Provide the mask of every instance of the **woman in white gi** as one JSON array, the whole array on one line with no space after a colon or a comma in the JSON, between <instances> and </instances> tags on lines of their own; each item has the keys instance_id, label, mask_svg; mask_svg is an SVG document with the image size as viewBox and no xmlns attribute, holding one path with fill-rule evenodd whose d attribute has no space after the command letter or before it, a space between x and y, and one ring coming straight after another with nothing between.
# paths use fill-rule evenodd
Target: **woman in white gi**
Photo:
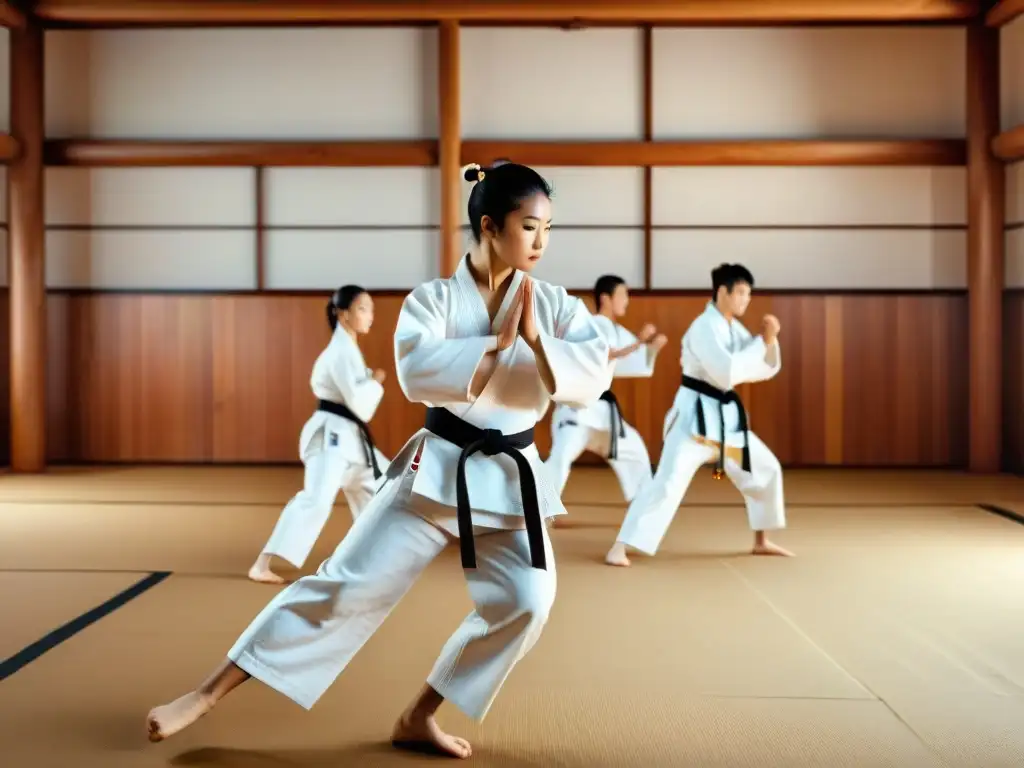
<instances>
[{"instance_id":1,"label":"woman in white gi","mask_svg":"<svg viewBox=\"0 0 1024 768\"><path fill-rule=\"evenodd\" d=\"M372 418L383 396L384 370L368 370L357 342L358 336L368 333L373 323L374 307L370 294L359 286L347 285L338 289L327 304L327 318L332 334L331 340L314 363L310 388L319 401L317 409L303 427L299 442L299 454L305 466L304 488L295 495L284 509L268 541L247 575L251 580L279 585L284 580L270 569L271 558L276 555L296 567L302 567L330 515L339 490L344 493L354 519L372 498L378 480L387 469L388 461L376 448L367 424Z\"/></svg>"},{"instance_id":2,"label":"woman in white gi","mask_svg":"<svg viewBox=\"0 0 1024 768\"><path fill-rule=\"evenodd\" d=\"M191 693L149 712L149 739L158 741L193 723L251 675L309 709L323 694L429 564L449 543L458 539L473 609L444 647L425 685L399 718L391 736L395 747L465 758L471 754L469 742L441 731L434 715L446 699L472 718L483 719L512 667L535 645L555 596L555 569L545 519L565 512L533 444L533 430L552 400L584 406L597 400L612 380L609 350L584 303L560 288L528 277L546 249L551 221L550 187L533 169L510 163L484 171L473 165L465 174L476 181L467 206L475 244L451 278L433 280L414 290L403 303L394 340L398 380L408 400L428 404L426 423L394 458L384 483L333 554L316 572L287 587L258 615L210 677Z\"/></svg>"},{"instance_id":3,"label":"woman in white gi","mask_svg":"<svg viewBox=\"0 0 1024 768\"><path fill-rule=\"evenodd\" d=\"M753 554L791 556L788 551L768 540L766 532L785 528L782 468L773 453L748 427L746 411L734 389L741 384L769 380L781 369L781 350L778 342L779 322L773 315L764 316L761 335L753 337L740 321L749 305L754 277L740 264L723 264L712 271L713 299L684 335L681 346L682 384L665 419L663 451L654 477L631 502L616 541L605 558L609 565L628 566L627 547L654 556L698 468L714 460L716 480L726 474L744 498L750 527L754 530Z\"/></svg>"},{"instance_id":4,"label":"woman in white gi","mask_svg":"<svg viewBox=\"0 0 1024 768\"><path fill-rule=\"evenodd\" d=\"M617 476L625 501L631 501L644 483L652 478L650 458L642 438L635 428L626 422L614 394L610 390L602 394L601 400L583 409L560 403L553 411L552 420L553 442L551 452L545 464L558 492L563 492L574 461L587 449L605 458ZM615 378L652 377L657 355L668 341L663 334L658 334L654 325L645 324L638 337L619 324L618 319L625 315L630 300L626 281L615 275L603 275L596 281L593 293L598 312L594 319L602 335L610 346Z\"/></svg>"}]
</instances>

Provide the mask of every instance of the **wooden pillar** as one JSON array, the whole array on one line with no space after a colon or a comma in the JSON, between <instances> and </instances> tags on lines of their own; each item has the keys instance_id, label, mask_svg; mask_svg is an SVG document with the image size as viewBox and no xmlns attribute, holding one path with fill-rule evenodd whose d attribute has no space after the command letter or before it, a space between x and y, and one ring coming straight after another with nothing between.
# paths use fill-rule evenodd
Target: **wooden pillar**
<instances>
[{"instance_id":1,"label":"wooden pillar","mask_svg":"<svg viewBox=\"0 0 1024 768\"><path fill-rule=\"evenodd\" d=\"M1000 130L999 83L1000 66L998 29L986 27L982 20L968 24L966 68L968 243L967 266L969 315L968 320L969 355L969 437L968 464L970 472L997 473L1001 468L1002 407L1002 298L1004 283L1004 167L991 151L991 142Z\"/></svg>"},{"instance_id":2,"label":"wooden pillar","mask_svg":"<svg viewBox=\"0 0 1024 768\"><path fill-rule=\"evenodd\" d=\"M440 219L440 277L447 277L453 274L460 260L462 247L461 218L462 182L461 173L460 76L460 33L458 21L440 21L439 38L439 128L438 157L441 192Z\"/></svg>"},{"instance_id":3,"label":"wooden pillar","mask_svg":"<svg viewBox=\"0 0 1024 768\"><path fill-rule=\"evenodd\" d=\"M11 132L20 145L20 154L8 168L8 236L10 303L10 348L11 470L15 472L40 472L46 467L46 351L47 331L44 244L43 146L44 138L43 33L38 23L30 20L23 27L10 29L10 110Z\"/></svg>"}]
</instances>

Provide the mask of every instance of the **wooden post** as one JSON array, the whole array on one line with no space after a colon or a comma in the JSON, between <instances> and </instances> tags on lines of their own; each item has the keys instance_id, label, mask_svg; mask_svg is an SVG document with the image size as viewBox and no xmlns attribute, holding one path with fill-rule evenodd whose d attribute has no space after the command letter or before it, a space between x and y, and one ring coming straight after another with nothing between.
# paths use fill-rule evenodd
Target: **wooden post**
<instances>
[{"instance_id":1,"label":"wooden post","mask_svg":"<svg viewBox=\"0 0 1024 768\"><path fill-rule=\"evenodd\" d=\"M1004 167L991 151L991 142L1000 130L999 81L1000 70L999 29L984 26L983 20L968 24L966 67L968 242L967 267L969 312L968 323L969 353L969 436L968 465L971 472L991 473L1000 471L1002 456L1002 297L1004 285Z\"/></svg>"},{"instance_id":2,"label":"wooden post","mask_svg":"<svg viewBox=\"0 0 1024 768\"><path fill-rule=\"evenodd\" d=\"M20 154L8 167L9 226L8 233L10 299L10 344L11 470L15 472L41 472L46 467L46 347L47 335L44 237L43 151L44 139L43 31L36 21L29 21L23 27L10 29L10 88L11 132L20 145Z\"/></svg>"},{"instance_id":3,"label":"wooden post","mask_svg":"<svg viewBox=\"0 0 1024 768\"><path fill-rule=\"evenodd\" d=\"M441 192L440 221L440 277L447 277L453 274L459 263L462 248L461 217L461 175L460 76L460 32L458 21L442 21L439 26L439 128L438 157Z\"/></svg>"}]
</instances>

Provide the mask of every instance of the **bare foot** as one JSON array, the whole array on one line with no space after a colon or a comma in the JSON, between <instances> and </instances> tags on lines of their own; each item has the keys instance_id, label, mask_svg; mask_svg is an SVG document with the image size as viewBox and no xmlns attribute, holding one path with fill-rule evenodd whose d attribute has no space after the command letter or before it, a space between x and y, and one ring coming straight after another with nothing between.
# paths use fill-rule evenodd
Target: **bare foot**
<instances>
[{"instance_id":1,"label":"bare foot","mask_svg":"<svg viewBox=\"0 0 1024 768\"><path fill-rule=\"evenodd\" d=\"M192 724L210 711L214 705L212 699L197 692L191 692L166 705L159 706L151 710L147 718L148 739L152 742L158 742L182 730Z\"/></svg>"},{"instance_id":2,"label":"bare foot","mask_svg":"<svg viewBox=\"0 0 1024 768\"><path fill-rule=\"evenodd\" d=\"M471 745L465 739L445 733L438 725L434 716L419 716L407 713L397 722L392 735L392 746L400 750L465 759L472 755Z\"/></svg>"},{"instance_id":3,"label":"bare foot","mask_svg":"<svg viewBox=\"0 0 1024 768\"><path fill-rule=\"evenodd\" d=\"M285 579L274 573L267 567L262 567L257 563L252 566L248 573L248 578L259 583L272 584L285 584Z\"/></svg>"},{"instance_id":4,"label":"bare foot","mask_svg":"<svg viewBox=\"0 0 1024 768\"><path fill-rule=\"evenodd\" d=\"M627 556L625 546L617 541L606 555L605 562L610 565L621 567L629 567L631 563Z\"/></svg>"},{"instance_id":5,"label":"bare foot","mask_svg":"<svg viewBox=\"0 0 1024 768\"><path fill-rule=\"evenodd\" d=\"M788 557L794 557L793 553L769 541L755 543L751 554L758 555L762 555Z\"/></svg>"}]
</instances>

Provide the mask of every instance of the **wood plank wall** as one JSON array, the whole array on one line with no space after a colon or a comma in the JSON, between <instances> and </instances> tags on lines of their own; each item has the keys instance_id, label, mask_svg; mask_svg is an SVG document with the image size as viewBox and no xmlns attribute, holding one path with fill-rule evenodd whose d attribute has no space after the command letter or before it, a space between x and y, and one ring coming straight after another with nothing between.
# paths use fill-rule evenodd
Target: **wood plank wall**
<instances>
[{"instance_id":1,"label":"wood plank wall","mask_svg":"<svg viewBox=\"0 0 1024 768\"><path fill-rule=\"evenodd\" d=\"M287 294L183 295L51 292L49 296L48 446L52 462L295 462L299 430L313 405L308 380L311 364L328 338L323 308L326 297ZM869 295L757 294L750 310L752 327L766 311L776 313L782 322L783 369L776 380L744 391L754 427L787 466L963 466L966 459L966 294L955 292ZM628 325L654 321L670 338L652 381L619 381L614 385L629 418L643 434L655 462L660 454L662 420L679 383L678 343L683 331L705 304L703 295L636 295L631 304ZM385 399L371 427L382 449L391 456L422 422L423 408L406 402L394 378L392 338L402 295L378 294L375 329L362 345L369 365L389 371ZM1021 417L1024 349L1024 292L1007 292L1007 466L1019 469L1024 463L1024 421ZM538 447L546 456L551 436L546 419L539 428ZM0 377L5 425L8 376Z\"/></svg>"}]
</instances>

